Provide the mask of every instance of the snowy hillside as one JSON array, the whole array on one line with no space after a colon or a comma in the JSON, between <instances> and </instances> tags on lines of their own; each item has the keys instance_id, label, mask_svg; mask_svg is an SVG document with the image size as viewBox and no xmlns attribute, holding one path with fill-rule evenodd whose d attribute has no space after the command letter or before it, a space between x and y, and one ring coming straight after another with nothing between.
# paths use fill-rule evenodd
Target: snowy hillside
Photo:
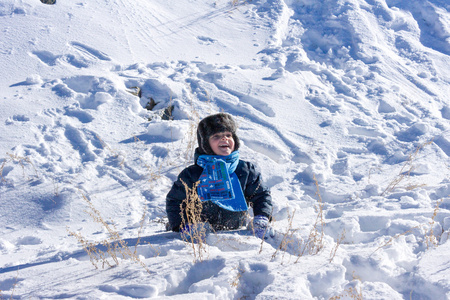
<instances>
[{"instance_id":1,"label":"snowy hillside","mask_svg":"<svg viewBox=\"0 0 450 300\"><path fill-rule=\"evenodd\" d=\"M450 4L443 0L264 0L243 1L215 0L58 1L52 6L36 0L2 0L0 8L0 299L129 299L134 298L197 299L450 299L450 99ZM195 131L199 119L221 111L233 114L238 124L242 158L258 165L273 196L276 237L264 243L245 229L209 235L201 256L176 233L166 231L165 197L181 169L193 163L193 152L197 144ZM96 250L106 251L111 234L128 245L125 257L100 257L96 263L78 241L85 239Z\"/></svg>"}]
</instances>

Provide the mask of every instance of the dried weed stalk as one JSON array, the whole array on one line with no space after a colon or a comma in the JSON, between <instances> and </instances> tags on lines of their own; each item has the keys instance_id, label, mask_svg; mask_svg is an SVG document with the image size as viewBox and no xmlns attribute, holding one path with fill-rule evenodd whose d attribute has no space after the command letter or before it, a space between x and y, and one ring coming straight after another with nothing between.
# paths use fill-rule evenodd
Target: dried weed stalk
<instances>
[{"instance_id":1,"label":"dried weed stalk","mask_svg":"<svg viewBox=\"0 0 450 300\"><path fill-rule=\"evenodd\" d=\"M193 94L190 86L186 86L188 92L187 95L189 99L190 111L188 118L189 124L188 130L185 136L181 142L186 145L186 147L182 156L185 162L185 167L191 163L193 159L194 151L197 146L197 126L200 120L200 116L198 111L195 106L196 102L194 100Z\"/></svg>"},{"instance_id":2,"label":"dried weed stalk","mask_svg":"<svg viewBox=\"0 0 450 300\"><path fill-rule=\"evenodd\" d=\"M242 268L237 267L237 272L236 276L230 283L231 286L235 288L237 288L239 286L240 280L242 276L245 272L245 269L240 269Z\"/></svg>"},{"instance_id":3,"label":"dried weed stalk","mask_svg":"<svg viewBox=\"0 0 450 300\"><path fill-rule=\"evenodd\" d=\"M285 254L286 254L289 247L290 246L295 243L294 234L296 233L297 229L293 229L293 225L292 224L295 214L296 210L294 210L291 215L290 211L288 214L288 226L286 231L283 235L280 244L276 250L272 255L272 260L274 260L280 250L282 251L282 259L281 263L282 265L284 260Z\"/></svg>"},{"instance_id":4,"label":"dried weed stalk","mask_svg":"<svg viewBox=\"0 0 450 300\"><path fill-rule=\"evenodd\" d=\"M18 282L19 270L18 268L17 273L15 277L14 282L12 286L12 289L11 294L9 299L11 300L17 298L14 295L15 290ZM4 299L2 293L4 291L0 290L0 299L2 300Z\"/></svg>"},{"instance_id":5,"label":"dried weed stalk","mask_svg":"<svg viewBox=\"0 0 450 300\"><path fill-rule=\"evenodd\" d=\"M310 255L314 255L319 253L323 248L324 227L325 225L323 214L323 201L320 192L318 182L314 174L313 178L315 182L316 188L316 195L318 198L318 203L316 207L317 213L316 219L314 224L307 239L303 245L303 249L300 250L297 258L296 263L297 263L301 256L302 256L306 253Z\"/></svg>"},{"instance_id":6,"label":"dried weed stalk","mask_svg":"<svg viewBox=\"0 0 450 300\"><path fill-rule=\"evenodd\" d=\"M434 208L432 217L430 223L429 221L430 228L429 232L425 239L426 241L427 249L431 246L432 246L436 247L438 244L438 240L442 234L438 237L436 236L434 232L433 227L435 223L435 219L439 210L439 207L440 205L443 201L443 199L439 199L441 200L437 201L435 208Z\"/></svg>"},{"instance_id":7,"label":"dried weed stalk","mask_svg":"<svg viewBox=\"0 0 450 300\"><path fill-rule=\"evenodd\" d=\"M383 244L373 251L370 256L372 255L379 250L390 245L392 245L392 242L400 237L412 232L415 229L417 229L421 227L420 225L416 226L415 226L408 230L402 233L397 234L390 238Z\"/></svg>"},{"instance_id":8,"label":"dried weed stalk","mask_svg":"<svg viewBox=\"0 0 450 300\"><path fill-rule=\"evenodd\" d=\"M356 287L351 286L346 289L340 294L336 296L330 298L329 300L348 299L348 298L358 300L363 300L362 290L360 286L358 290L356 286L361 283L361 279L359 276L355 275L354 271L352 275L355 286Z\"/></svg>"},{"instance_id":9,"label":"dried weed stalk","mask_svg":"<svg viewBox=\"0 0 450 300\"><path fill-rule=\"evenodd\" d=\"M348 299L348 298L358 300L363 300L362 290L352 287L350 287L346 289L339 295L331 297L329 300Z\"/></svg>"},{"instance_id":10,"label":"dried weed stalk","mask_svg":"<svg viewBox=\"0 0 450 300\"><path fill-rule=\"evenodd\" d=\"M37 177L38 177L38 173L35 167L30 158L26 157L19 156L15 154L13 154L7 153L7 158L3 160L3 161L0 167L0 175L1 181L6 181L3 175L3 173L5 166L9 163L16 163L20 165L22 169L23 173L23 176L26 177L26 175L25 171L26 165L30 165L33 169L36 176Z\"/></svg>"},{"instance_id":11,"label":"dried weed stalk","mask_svg":"<svg viewBox=\"0 0 450 300\"><path fill-rule=\"evenodd\" d=\"M195 112L189 119L189 126L187 134L185 143L186 145L185 151L183 156L186 163L190 163L193 159L193 155L195 151L194 151L197 145L197 125L199 121L199 117L197 112Z\"/></svg>"},{"instance_id":12,"label":"dried weed stalk","mask_svg":"<svg viewBox=\"0 0 450 300\"><path fill-rule=\"evenodd\" d=\"M250 0L231 0L231 5L233 6L237 6L243 4L241 5L247 4L245 3L252 1Z\"/></svg>"},{"instance_id":13,"label":"dried weed stalk","mask_svg":"<svg viewBox=\"0 0 450 300\"><path fill-rule=\"evenodd\" d=\"M344 229L341 234L338 238L335 245L330 253L330 258L329 262L331 263L333 260L335 256L338 249L345 237L345 229Z\"/></svg>"},{"instance_id":14,"label":"dried weed stalk","mask_svg":"<svg viewBox=\"0 0 450 300\"><path fill-rule=\"evenodd\" d=\"M380 196L384 196L392 192L405 178L409 178L410 174L414 170L415 166L414 167L414 162L417 157L419 152L426 146L432 143L432 141L421 144L421 145L418 146L414 152L409 155L407 160L404 164L400 170L398 174L389 184L385 189L380 195ZM406 187L406 188L410 190L424 185L410 185Z\"/></svg>"},{"instance_id":15,"label":"dried weed stalk","mask_svg":"<svg viewBox=\"0 0 450 300\"><path fill-rule=\"evenodd\" d=\"M180 205L181 212L180 213L182 219L181 228L189 227L192 230L188 230L181 235L182 239L192 247L193 252L194 262L199 261L203 261L208 253L207 245L205 241L207 235L205 223L201 219L201 214L203 207L197 193L197 186L199 182L195 183L191 189L184 181L183 183L186 193L186 198Z\"/></svg>"},{"instance_id":16,"label":"dried weed stalk","mask_svg":"<svg viewBox=\"0 0 450 300\"><path fill-rule=\"evenodd\" d=\"M313 176L317 190L316 195L318 198L318 203L316 207L317 215L314 223L306 240L301 239L299 240L294 236L298 229L293 229L293 222L295 214L295 209L292 214L289 211L288 218L288 225L286 230L282 237L279 245L272 255L272 260L274 260L281 250L283 254L281 264L283 264L284 257L290 248L292 250L297 252L297 258L295 262L296 264L304 254L315 255L319 253L323 248L324 229L325 223L323 215L323 202L316 177ZM338 246L337 245L331 258L331 261L334 256ZM264 241L262 241L259 253L261 253ZM343 235L338 242L339 245L340 243L344 237Z\"/></svg>"},{"instance_id":17,"label":"dried weed stalk","mask_svg":"<svg viewBox=\"0 0 450 300\"><path fill-rule=\"evenodd\" d=\"M98 141L102 146L102 148L107 150L112 153L112 157L119 159L121 158L121 160L119 163L120 166L123 167L125 166L125 157L120 154L119 152L114 149L113 149L97 134L95 134L96 137Z\"/></svg>"},{"instance_id":18,"label":"dried weed stalk","mask_svg":"<svg viewBox=\"0 0 450 300\"><path fill-rule=\"evenodd\" d=\"M118 266L120 262L120 259L128 259L140 265L150 274L153 274L150 270L140 258L137 254L136 247L134 252L129 248L126 242L122 239L113 222L112 221L110 226L102 217L99 211L94 206L90 200L82 193L83 200L88 204L89 210L86 211L94 221L102 225L106 230L108 234L107 238L98 243L94 243L89 241L78 232L73 232L69 230L69 235L75 237L89 256L91 262L97 270L100 263L102 268ZM142 228L145 215L144 215L141 221L141 228ZM141 237L138 237L138 244ZM109 259L114 260L111 263ZM140 228L139 233L142 232Z\"/></svg>"},{"instance_id":19,"label":"dried weed stalk","mask_svg":"<svg viewBox=\"0 0 450 300\"><path fill-rule=\"evenodd\" d=\"M430 222L423 224L417 225L402 233L397 234L392 237L386 242L373 251L371 255L372 255L377 251L383 248L392 244L392 242L400 237L412 232L415 229L420 229L429 226L429 230L427 235L425 235L425 242L427 246L427 249L432 246L437 248L439 239L442 237L443 232L442 231L440 235L435 235L435 233L433 229L433 225L435 224L435 219L439 211L439 205L443 202L443 199L437 201L435 208L434 208L432 217Z\"/></svg>"}]
</instances>

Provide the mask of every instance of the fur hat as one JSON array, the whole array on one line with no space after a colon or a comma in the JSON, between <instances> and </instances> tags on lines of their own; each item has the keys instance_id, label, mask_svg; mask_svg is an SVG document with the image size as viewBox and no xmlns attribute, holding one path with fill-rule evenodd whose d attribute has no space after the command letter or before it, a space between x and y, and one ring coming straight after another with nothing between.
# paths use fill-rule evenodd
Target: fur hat
<instances>
[{"instance_id":1,"label":"fur hat","mask_svg":"<svg viewBox=\"0 0 450 300\"><path fill-rule=\"evenodd\" d=\"M215 155L209 144L209 138L214 134L227 131L231 132L234 140L235 146L234 150L238 150L240 145L239 140L236 134L237 127L231 115L224 113L219 113L206 117L200 121L197 130L197 136L199 148L200 152L210 155Z\"/></svg>"}]
</instances>

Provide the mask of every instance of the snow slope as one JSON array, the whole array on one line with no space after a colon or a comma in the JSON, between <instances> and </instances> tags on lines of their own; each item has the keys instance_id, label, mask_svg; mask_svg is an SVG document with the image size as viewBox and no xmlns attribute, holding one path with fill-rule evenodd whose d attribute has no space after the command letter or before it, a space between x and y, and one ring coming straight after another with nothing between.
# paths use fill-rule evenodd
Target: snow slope
<instances>
[{"instance_id":1,"label":"snow slope","mask_svg":"<svg viewBox=\"0 0 450 300\"><path fill-rule=\"evenodd\" d=\"M145 298L184 299L188 293L194 299L450 299L449 235L450 229L450 71L450 5L444 0L411 1L389 0L258 0L243 2L223 0L157 1L90 0L58 1L52 6L29 0L5 0L0 3L0 173L0 295L4 298L44 299L118 299ZM231 113L238 121L242 158L257 163L273 195L276 237L263 243L245 229L209 235L202 261L178 234L165 231L165 196L182 168L192 163L196 125L201 118L220 111ZM100 242L110 237L108 229L119 234L140 261L118 257L116 267L95 268L74 234L93 243L98 250L108 249ZM311 233L317 233L315 242L321 251L302 251ZM165 110L173 105L173 120L166 120ZM151 98L157 103L152 110L145 109ZM95 221L96 211L105 224Z\"/></svg>"}]
</instances>

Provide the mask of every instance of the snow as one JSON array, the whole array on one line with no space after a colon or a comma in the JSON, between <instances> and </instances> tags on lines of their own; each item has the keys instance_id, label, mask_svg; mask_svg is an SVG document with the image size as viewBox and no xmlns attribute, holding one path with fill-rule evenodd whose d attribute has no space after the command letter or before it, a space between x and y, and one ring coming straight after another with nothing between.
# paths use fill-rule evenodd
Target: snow
<instances>
[{"instance_id":1,"label":"snow","mask_svg":"<svg viewBox=\"0 0 450 300\"><path fill-rule=\"evenodd\" d=\"M0 298L25 299L184 299L188 295L195 299L450 299L450 241L450 101L450 5L444 0L411 1L393 0L269 0L113 1L101 0L57 1L54 6L28 0L5 0L0 3L0 138ZM258 165L273 195L276 238L262 242L245 229L209 235L201 256L176 233L166 231L165 196L179 172L193 161L196 125L202 117L222 111L232 114L238 123L242 158ZM106 241L112 234L128 245L129 256L109 255ZM106 255L95 263L78 241L81 237ZM167 108L173 106L172 118L167 118ZM145 109L152 97L154 110ZM305 248L309 240L316 248Z\"/></svg>"}]
</instances>

